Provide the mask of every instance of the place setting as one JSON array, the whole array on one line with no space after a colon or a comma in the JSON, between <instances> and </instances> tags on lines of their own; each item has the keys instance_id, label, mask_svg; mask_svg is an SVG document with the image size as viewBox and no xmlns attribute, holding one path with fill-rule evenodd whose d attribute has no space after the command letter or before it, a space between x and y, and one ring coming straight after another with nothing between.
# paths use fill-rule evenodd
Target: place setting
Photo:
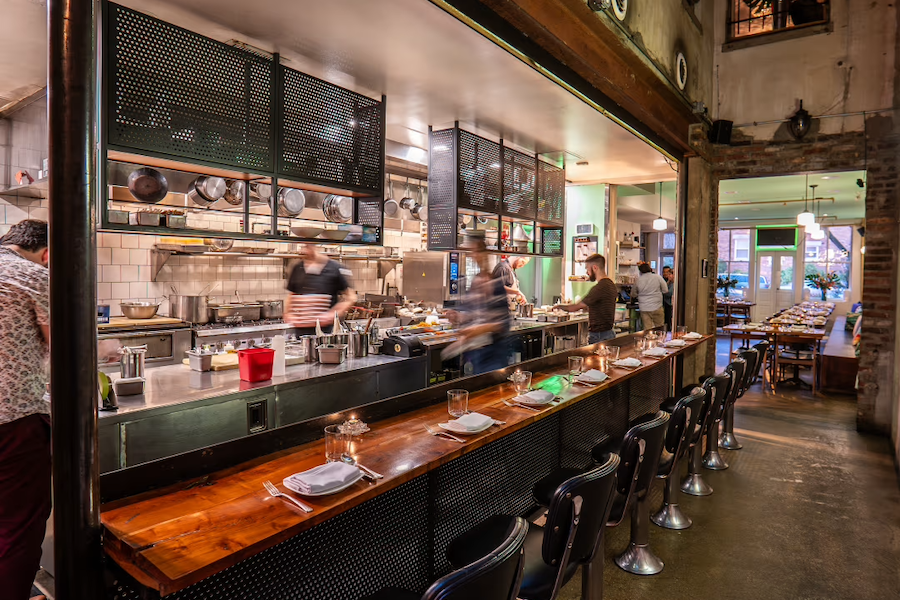
<instances>
[{"instance_id":1,"label":"place setting","mask_svg":"<svg viewBox=\"0 0 900 600\"><path fill-rule=\"evenodd\" d=\"M468 410L468 401L469 391L461 389L447 391L448 405L448 413L453 419L437 424L437 428L427 424L423 427L432 435L452 440L461 443L467 441L457 436L467 436L479 434L487 431L490 427L504 425L506 421L500 421L486 415Z\"/></svg>"},{"instance_id":2,"label":"place setting","mask_svg":"<svg viewBox=\"0 0 900 600\"><path fill-rule=\"evenodd\" d=\"M558 399L553 393L546 390L533 388L531 387L532 379L532 372L528 371L516 371L507 378L513 383L517 395L510 399L504 399L503 402L506 406L517 407L537 412L549 406L557 404Z\"/></svg>"}]
</instances>

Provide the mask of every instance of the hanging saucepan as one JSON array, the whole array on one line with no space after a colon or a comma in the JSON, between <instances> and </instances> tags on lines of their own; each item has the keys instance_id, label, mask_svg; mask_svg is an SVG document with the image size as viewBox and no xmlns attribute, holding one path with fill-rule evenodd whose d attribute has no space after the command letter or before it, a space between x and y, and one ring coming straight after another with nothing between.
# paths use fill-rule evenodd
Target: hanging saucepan
<instances>
[{"instance_id":1,"label":"hanging saucepan","mask_svg":"<svg viewBox=\"0 0 900 600\"><path fill-rule=\"evenodd\" d=\"M230 204L236 206L243 205L245 188L246 185L244 181L238 180L229 180L226 182L227 186L224 196L224 199Z\"/></svg>"},{"instance_id":2,"label":"hanging saucepan","mask_svg":"<svg viewBox=\"0 0 900 600\"><path fill-rule=\"evenodd\" d=\"M410 210L411 215L414 220L423 221L427 221L427 209L424 204L424 200L422 191L421 181L418 187L417 186L416 202Z\"/></svg>"},{"instance_id":3,"label":"hanging saucepan","mask_svg":"<svg viewBox=\"0 0 900 600\"><path fill-rule=\"evenodd\" d=\"M384 204L384 213L386 217L395 218L399 216L401 210L398 202L393 197L393 188L390 176L388 176L388 192Z\"/></svg>"},{"instance_id":4,"label":"hanging saucepan","mask_svg":"<svg viewBox=\"0 0 900 600\"><path fill-rule=\"evenodd\" d=\"M208 207L224 197L226 189L226 185L225 180L219 177L199 176L192 184L187 196L194 203L202 207Z\"/></svg>"},{"instance_id":5,"label":"hanging saucepan","mask_svg":"<svg viewBox=\"0 0 900 600\"><path fill-rule=\"evenodd\" d=\"M330 222L339 223L348 223L352 220L353 212L353 199L345 196L330 195L325 198L323 206L323 210L326 217Z\"/></svg>"},{"instance_id":6,"label":"hanging saucepan","mask_svg":"<svg viewBox=\"0 0 900 600\"><path fill-rule=\"evenodd\" d=\"M305 207L306 201L305 195L302 190L291 188L280 188L277 197L277 208L279 216L286 217L295 217L299 215Z\"/></svg>"},{"instance_id":7,"label":"hanging saucepan","mask_svg":"<svg viewBox=\"0 0 900 600\"><path fill-rule=\"evenodd\" d=\"M409 184L409 180L407 177L406 186L406 195L400 200L399 204L402 209L409 210L414 206L416 202L411 196Z\"/></svg>"},{"instance_id":8,"label":"hanging saucepan","mask_svg":"<svg viewBox=\"0 0 900 600\"><path fill-rule=\"evenodd\" d=\"M164 175L155 169L144 167L131 172L127 182L128 188L133 197L142 202L149 203L156 203L162 200L168 194L168 182Z\"/></svg>"},{"instance_id":9,"label":"hanging saucepan","mask_svg":"<svg viewBox=\"0 0 900 600\"><path fill-rule=\"evenodd\" d=\"M271 185L263 183L250 183L250 196L251 202L266 204L268 204L271 197Z\"/></svg>"}]
</instances>

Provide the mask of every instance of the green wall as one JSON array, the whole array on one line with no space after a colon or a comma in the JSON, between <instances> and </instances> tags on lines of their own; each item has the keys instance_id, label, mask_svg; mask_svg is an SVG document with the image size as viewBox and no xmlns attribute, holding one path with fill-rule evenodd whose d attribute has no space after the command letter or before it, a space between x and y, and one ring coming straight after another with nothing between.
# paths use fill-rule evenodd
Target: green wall
<instances>
[{"instance_id":1,"label":"green wall","mask_svg":"<svg viewBox=\"0 0 900 600\"><path fill-rule=\"evenodd\" d=\"M607 184L597 184L584 186L566 186L566 209L565 262L563 275L566 280L565 293L567 297L572 298L577 295L583 297L593 284L585 282L570 282L566 279L572 274L572 241L575 236L575 228L577 224L593 223L595 227L594 235L598 236L598 249L602 255L604 251L604 228L606 207L605 207Z\"/></svg>"}]
</instances>

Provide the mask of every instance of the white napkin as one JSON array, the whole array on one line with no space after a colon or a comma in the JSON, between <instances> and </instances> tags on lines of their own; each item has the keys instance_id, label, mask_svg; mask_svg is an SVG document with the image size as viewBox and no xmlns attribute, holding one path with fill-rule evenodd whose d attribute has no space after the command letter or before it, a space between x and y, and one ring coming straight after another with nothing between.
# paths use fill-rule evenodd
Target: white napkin
<instances>
[{"instance_id":1,"label":"white napkin","mask_svg":"<svg viewBox=\"0 0 900 600\"><path fill-rule=\"evenodd\" d=\"M578 381L594 384L603 382L604 380L608 378L607 374L595 369L591 369L581 374L578 378Z\"/></svg>"},{"instance_id":2,"label":"white napkin","mask_svg":"<svg viewBox=\"0 0 900 600\"><path fill-rule=\"evenodd\" d=\"M675 340L666 341L665 346L670 347L681 347L686 345L685 341L681 339L673 339Z\"/></svg>"},{"instance_id":3,"label":"white napkin","mask_svg":"<svg viewBox=\"0 0 900 600\"><path fill-rule=\"evenodd\" d=\"M685 339L698 339L702 338L702 335L696 332L691 332L686 334L682 337Z\"/></svg>"},{"instance_id":4,"label":"white napkin","mask_svg":"<svg viewBox=\"0 0 900 600\"><path fill-rule=\"evenodd\" d=\"M515 400L521 402L531 404L545 404L551 402L555 396L550 392L538 389L516 397Z\"/></svg>"},{"instance_id":5,"label":"white napkin","mask_svg":"<svg viewBox=\"0 0 900 600\"><path fill-rule=\"evenodd\" d=\"M477 431L486 427L493 423L493 419L483 414L472 412L449 422L468 431Z\"/></svg>"},{"instance_id":6,"label":"white napkin","mask_svg":"<svg viewBox=\"0 0 900 600\"><path fill-rule=\"evenodd\" d=\"M656 357L669 355L668 354L665 349L660 347L654 347L643 351L643 355L650 356L654 356Z\"/></svg>"},{"instance_id":7,"label":"white napkin","mask_svg":"<svg viewBox=\"0 0 900 600\"><path fill-rule=\"evenodd\" d=\"M629 358L621 359L614 362L613 364L617 366L624 367L640 367L643 363L637 359L630 357Z\"/></svg>"},{"instance_id":8,"label":"white napkin","mask_svg":"<svg viewBox=\"0 0 900 600\"><path fill-rule=\"evenodd\" d=\"M286 488L301 494L319 494L345 485L359 477L360 471L356 466L341 462L331 462L300 473L289 476L282 481Z\"/></svg>"}]
</instances>

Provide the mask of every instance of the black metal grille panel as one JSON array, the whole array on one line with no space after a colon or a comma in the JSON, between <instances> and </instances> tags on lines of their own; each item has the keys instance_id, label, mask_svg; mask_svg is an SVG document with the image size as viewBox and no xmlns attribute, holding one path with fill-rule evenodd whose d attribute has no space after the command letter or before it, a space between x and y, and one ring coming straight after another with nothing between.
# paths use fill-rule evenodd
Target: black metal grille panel
<instances>
[{"instance_id":1,"label":"black metal grille panel","mask_svg":"<svg viewBox=\"0 0 900 600\"><path fill-rule=\"evenodd\" d=\"M383 214L383 201L379 198L364 198L357 200L357 224L375 226L381 227Z\"/></svg>"},{"instance_id":2,"label":"black metal grille panel","mask_svg":"<svg viewBox=\"0 0 900 600\"><path fill-rule=\"evenodd\" d=\"M442 575L452 570L445 557L446 548L453 538L488 517L501 514L522 516L536 506L532 492L534 484L558 465L558 418L551 417L448 463L435 472L431 494L434 504L434 549L435 575Z\"/></svg>"},{"instance_id":3,"label":"black metal grille panel","mask_svg":"<svg viewBox=\"0 0 900 600\"><path fill-rule=\"evenodd\" d=\"M563 228L543 228L541 231L541 246L540 253L545 254L563 254Z\"/></svg>"},{"instance_id":4,"label":"black metal grille panel","mask_svg":"<svg viewBox=\"0 0 900 600\"><path fill-rule=\"evenodd\" d=\"M411 590L423 591L429 583L430 561L427 476L422 476L248 559L231 568L172 595L173 600L232 600L236 599L327 600L360 598L387 586L398 586Z\"/></svg>"},{"instance_id":5,"label":"black metal grille panel","mask_svg":"<svg viewBox=\"0 0 900 600\"><path fill-rule=\"evenodd\" d=\"M535 193L536 181L536 158L504 146L503 153L504 157L503 172L503 211L506 215L534 220L536 216L536 197Z\"/></svg>"},{"instance_id":6,"label":"black metal grille panel","mask_svg":"<svg viewBox=\"0 0 900 600\"><path fill-rule=\"evenodd\" d=\"M537 217L538 221L560 224L564 224L565 216L565 170L538 159L537 164L538 171L537 188Z\"/></svg>"},{"instance_id":7,"label":"black metal grille panel","mask_svg":"<svg viewBox=\"0 0 900 600\"><path fill-rule=\"evenodd\" d=\"M125 8L110 3L107 34L109 75L108 114L108 140L112 146L264 172L273 172L272 99L272 63L263 58Z\"/></svg>"},{"instance_id":8,"label":"black metal grille panel","mask_svg":"<svg viewBox=\"0 0 900 600\"><path fill-rule=\"evenodd\" d=\"M456 179L454 155L455 129L432 132L430 143L428 186L428 248L435 250L456 248L456 209L455 186Z\"/></svg>"},{"instance_id":9,"label":"black metal grille panel","mask_svg":"<svg viewBox=\"0 0 900 600\"><path fill-rule=\"evenodd\" d=\"M609 438L622 439L627 430L628 420L628 383L603 390L594 396L560 413L561 422L560 449L560 466L565 467L580 468L589 466L592 462L590 449Z\"/></svg>"},{"instance_id":10,"label":"black metal grille panel","mask_svg":"<svg viewBox=\"0 0 900 600\"><path fill-rule=\"evenodd\" d=\"M501 191L501 148L499 144L459 129L459 206L489 213L498 213L501 205L500 199Z\"/></svg>"},{"instance_id":11,"label":"black metal grille panel","mask_svg":"<svg viewBox=\"0 0 900 600\"><path fill-rule=\"evenodd\" d=\"M279 173L287 177L311 182L332 184L344 188L372 191L381 196L383 181L383 160L384 120L383 103L300 72L281 66L282 90L281 156L279 162Z\"/></svg>"},{"instance_id":12,"label":"black metal grille panel","mask_svg":"<svg viewBox=\"0 0 900 600\"><path fill-rule=\"evenodd\" d=\"M644 414L658 411L661 403L669 395L669 377L671 369L670 360L662 360L655 367L630 380L629 420Z\"/></svg>"}]
</instances>

